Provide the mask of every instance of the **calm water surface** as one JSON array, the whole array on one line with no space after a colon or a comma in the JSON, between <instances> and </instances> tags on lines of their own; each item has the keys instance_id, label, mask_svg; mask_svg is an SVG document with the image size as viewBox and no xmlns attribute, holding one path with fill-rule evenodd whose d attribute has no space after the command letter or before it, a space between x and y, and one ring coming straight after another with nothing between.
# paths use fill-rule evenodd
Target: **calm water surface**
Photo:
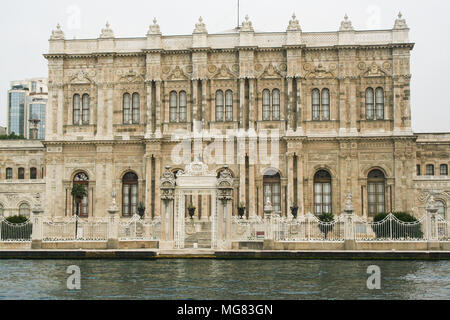
<instances>
[{"instance_id":1,"label":"calm water surface","mask_svg":"<svg viewBox=\"0 0 450 320\"><path fill-rule=\"evenodd\" d=\"M51 260L43 261L8 260L0 262L0 299L184 299L222 299L229 300L246 299L250 300L269 299L450 299L450 261L432 262L406 261L369 261L365 262L345 261L239 261L193 260L123 261L114 260L72 261ZM366 284L368 276L366 272L369 265L377 265L381 268L382 290L368 290ZM81 268L81 291L72 291L67 289L67 266L76 265Z\"/></svg>"}]
</instances>

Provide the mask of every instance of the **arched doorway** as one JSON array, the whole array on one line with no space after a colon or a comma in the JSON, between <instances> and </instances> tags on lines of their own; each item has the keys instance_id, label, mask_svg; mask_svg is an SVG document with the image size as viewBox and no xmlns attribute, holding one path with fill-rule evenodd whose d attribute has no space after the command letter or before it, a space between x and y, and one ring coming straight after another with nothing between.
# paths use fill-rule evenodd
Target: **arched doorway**
<instances>
[{"instance_id":1,"label":"arched doorway","mask_svg":"<svg viewBox=\"0 0 450 320\"><path fill-rule=\"evenodd\" d=\"M279 172L271 169L264 174L263 180L264 202L264 206L269 199L273 208L274 213L281 214L281 177Z\"/></svg>"},{"instance_id":2,"label":"arched doorway","mask_svg":"<svg viewBox=\"0 0 450 320\"><path fill-rule=\"evenodd\" d=\"M376 169L371 171L368 175L368 212L370 216L374 216L381 213L386 213L386 197L385 193L386 187L386 181L384 173L380 170Z\"/></svg>"},{"instance_id":3,"label":"arched doorway","mask_svg":"<svg viewBox=\"0 0 450 320\"><path fill-rule=\"evenodd\" d=\"M138 176L132 172L128 172L123 176L122 181L122 217L130 217L137 214L138 200Z\"/></svg>"},{"instance_id":4,"label":"arched doorway","mask_svg":"<svg viewBox=\"0 0 450 320\"><path fill-rule=\"evenodd\" d=\"M315 174L314 179L314 211L315 215L328 214L332 213L332 179L331 175L328 171L324 170L320 170Z\"/></svg>"},{"instance_id":5,"label":"arched doorway","mask_svg":"<svg viewBox=\"0 0 450 320\"><path fill-rule=\"evenodd\" d=\"M88 195L83 198L81 202L80 210L79 215L81 217L87 218L89 215L89 179L88 175L84 172L79 172L74 176L73 183L74 185L78 184L79 185L83 185L88 192ZM73 200L73 215L76 215L77 206L74 198Z\"/></svg>"}]
</instances>

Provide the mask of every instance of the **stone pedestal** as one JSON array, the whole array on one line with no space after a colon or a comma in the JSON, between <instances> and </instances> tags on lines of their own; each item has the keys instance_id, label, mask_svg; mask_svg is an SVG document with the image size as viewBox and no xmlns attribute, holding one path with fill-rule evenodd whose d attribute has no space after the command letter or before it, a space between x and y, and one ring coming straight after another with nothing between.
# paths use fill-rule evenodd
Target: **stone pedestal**
<instances>
[{"instance_id":1,"label":"stone pedestal","mask_svg":"<svg viewBox=\"0 0 450 320\"><path fill-rule=\"evenodd\" d=\"M32 238L31 249L41 249L42 247L43 235L43 229L42 220L43 210L39 207L33 210L33 221Z\"/></svg>"}]
</instances>

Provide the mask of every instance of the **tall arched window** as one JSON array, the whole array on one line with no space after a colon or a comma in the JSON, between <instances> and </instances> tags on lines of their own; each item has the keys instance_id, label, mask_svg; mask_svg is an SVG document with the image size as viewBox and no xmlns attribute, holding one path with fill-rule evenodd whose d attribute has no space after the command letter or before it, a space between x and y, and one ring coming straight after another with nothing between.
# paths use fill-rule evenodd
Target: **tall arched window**
<instances>
[{"instance_id":1,"label":"tall arched window","mask_svg":"<svg viewBox=\"0 0 450 320\"><path fill-rule=\"evenodd\" d=\"M75 94L73 98L73 124L75 125L79 125L81 120L81 99L79 94Z\"/></svg>"},{"instance_id":2,"label":"tall arched window","mask_svg":"<svg viewBox=\"0 0 450 320\"><path fill-rule=\"evenodd\" d=\"M281 212L281 179L280 175L277 171L273 170L269 170L264 176L263 182L264 198L264 204L266 204L267 200L270 200L273 207L274 212L280 214Z\"/></svg>"},{"instance_id":3,"label":"tall arched window","mask_svg":"<svg viewBox=\"0 0 450 320\"><path fill-rule=\"evenodd\" d=\"M26 203L22 203L19 207L19 215L28 218L30 218L30 206Z\"/></svg>"},{"instance_id":4,"label":"tall arched window","mask_svg":"<svg viewBox=\"0 0 450 320\"><path fill-rule=\"evenodd\" d=\"M438 210L437 212L445 221L446 219L446 206L444 202L440 200L436 200L435 205Z\"/></svg>"},{"instance_id":5,"label":"tall arched window","mask_svg":"<svg viewBox=\"0 0 450 320\"><path fill-rule=\"evenodd\" d=\"M314 181L314 214L319 215L326 213L332 213L332 180L331 176L329 172L324 170L320 170L315 174Z\"/></svg>"},{"instance_id":6,"label":"tall arched window","mask_svg":"<svg viewBox=\"0 0 450 320\"><path fill-rule=\"evenodd\" d=\"M326 89L326 88L322 90L322 107L321 105L322 111L322 120L330 120L330 93L329 89Z\"/></svg>"},{"instance_id":7,"label":"tall arched window","mask_svg":"<svg viewBox=\"0 0 450 320\"><path fill-rule=\"evenodd\" d=\"M134 172L130 172L125 174L122 180L122 215L125 217L130 217L137 214L138 198L138 177Z\"/></svg>"},{"instance_id":8,"label":"tall arched window","mask_svg":"<svg viewBox=\"0 0 450 320\"><path fill-rule=\"evenodd\" d=\"M448 174L448 165L446 164L441 164L440 167L440 175L443 176L447 176Z\"/></svg>"},{"instance_id":9,"label":"tall arched window","mask_svg":"<svg viewBox=\"0 0 450 320\"><path fill-rule=\"evenodd\" d=\"M73 182L74 185L77 184L83 185L88 192L89 194L89 178L87 174L83 172L80 172L75 175ZM81 217L85 217L85 218L89 216L89 195L87 195L82 199L81 203L79 215ZM75 201L75 199L73 199L73 215L76 215L77 211L77 205Z\"/></svg>"},{"instance_id":10,"label":"tall arched window","mask_svg":"<svg viewBox=\"0 0 450 320\"><path fill-rule=\"evenodd\" d=\"M25 179L25 169L23 168L19 168L18 171L18 179L21 180Z\"/></svg>"},{"instance_id":11,"label":"tall arched window","mask_svg":"<svg viewBox=\"0 0 450 320\"><path fill-rule=\"evenodd\" d=\"M34 180L37 179L37 169L35 167L31 167L33 168L30 168L30 179Z\"/></svg>"},{"instance_id":12,"label":"tall arched window","mask_svg":"<svg viewBox=\"0 0 450 320\"><path fill-rule=\"evenodd\" d=\"M139 124L140 122L140 97L138 93L134 93L132 99L132 120L133 124Z\"/></svg>"},{"instance_id":13,"label":"tall arched window","mask_svg":"<svg viewBox=\"0 0 450 320\"><path fill-rule=\"evenodd\" d=\"M179 114L179 121L182 122L187 122L187 96L185 91L181 91L180 93Z\"/></svg>"},{"instance_id":14,"label":"tall arched window","mask_svg":"<svg viewBox=\"0 0 450 320\"><path fill-rule=\"evenodd\" d=\"M365 103L366 111L366 120L374 120L374 92L372 88L368 88L366 91L366 105Z\"/></svg>"},{"instance_id":15,"label":"tall arched window","mask_svg":"<svg viewBox=\"0 0 450 320\"><path fill-rule=\"evenodd\" d=\"M320 120L320 93L319 89L314 89L312 92L312 119L315 120Z\"/></svg>"},{"instance_id":16,"label":"tall arched window","mask_svg":"<svg viewBox=\"0 0 450 320\"><path fill-rule=\"evenodd\" d=\"M233 93L231 90L227 90L226 93L225 101L226 111L226 121L229 122L233 121Z\"/></svg>"},{"instance_id":17,"label":"tall arched window","mask_svg":"<svg viewBox=\"0 0 450 320\"><path fill-rule=\"evenodd\" d=\"M383 88L379 87L376 90L376 119L379 120L383 120L384 118L384 92Z\"/></svg>"},{"instance_id":18,"label":"tall arched window","mask_svg":"<svg viewBox=\"0 0 450 320\"><path fill-rule=\"evenodd\" d=\"M13 179L13 169L11 168L7 168L6 171L6 179L9 180Z\"/></svg>"},{"instance_id":19,"label":"tall arched window","mask_svg":"<svg viewBox=\"0 0 450 320\"><path fill-rule=\"evenodd\" d=\"M427 165L426 166L426 175L430 176L434 176L435 172L434 174L434 165L430 164L429 164Z\"/></svg>"},{"instance_id":20,"label":"tall arched window","mask_svg":"<svg viewBox=\"0 0 450 320\"><path fill-rule=\"evenodd\" d=\"M262 98L263 106L262 108L263 112L263 120L266 121L270 121L270 91L267 89L266 88L263 92Z\"/></svg>"},{"instance_id":21,"label":"tall arched window","mask_svg":"<svg viewBox=\"0 0 450 320\"><path fill-rule=\"evenodd\" d=\"M82 97L82 121L83 125L88 125L90 122L90 98L88 94L84 94Z\"/></svg>"},{"instance_id":22,"label":"tall arched window","mask_svg":"<svg viewBox=\"0 0 450 320\"><path fill-rule=\"evenodd\" d=\"M178 98L177 92L173 91L170 94L170 102L169 100L170 108L170 122L177 122L178 118L177 114L178 112L177 102Z\"/></svg>"},{"instance_id":23,"label":"tall arched window","mask_svg":"<svg viewBox=\"0 0 450 320\"><path fill-rule=\"evenodd\" d=\"M131 96L129 93L125 93L123 97L123 123L126 124L130 124L131 122Z\"/></svg>"},{"instance_id":24,"label":"tall arched window","mask_svg":"<svg viewBox=\"0 0 450 320\"><path fill-rule=\"evenodd\" d=\"M379 170L372 170L368 176L368 203L369 215L373 216L382 213L386 213L385 204L386 203L385 198L385 192L386 186L385 176L383 172Z\"/></svg>"},{"instance_id":25,"label":"tall arched window","mask_svg":"<svg viewBox=\"0 0 450 320\"><path fill-rule=\"evenodd\" d=\"M276 89L274 89L272 93L272 120L276 121L280 120L280 90Z\"/></svg>"},{"instance_id":26,"label":"tall arched window","mask_svg":"<svg viewBox=\"0 0 450 320\"><path fill-rule=\"evenodd\" d=\"M221 122L224 121L224 99L223 92L222 90L218 90L216 93L216 120L217 122Z\"/></svg>"}]
</instances>

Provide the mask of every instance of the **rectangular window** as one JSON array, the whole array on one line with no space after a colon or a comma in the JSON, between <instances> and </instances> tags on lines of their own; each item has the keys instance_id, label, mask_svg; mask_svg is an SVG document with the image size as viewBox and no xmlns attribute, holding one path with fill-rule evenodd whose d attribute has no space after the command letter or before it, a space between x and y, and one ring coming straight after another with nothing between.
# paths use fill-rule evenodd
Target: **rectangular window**
<instances>
[{"instance_id":1,"label":"rectangular window","mask_svg":"<svg viewBox=\"0 0 450 320\"><path fill-rule=\"evenodd\" d=\"M419 164L417 165L416 166L416 174L417 176L421 176L421 165Z\"/></svg>"},{"instance_id":2,"label":"rectangular window","mask_svg":"<svg viewBox=\"0 0 450 320\"><path fill-rule=\"evenodd\" d=\"M331 183L315 183L314 190L315 213L316 215L320 215L326 213L331 213L332 204L331 197Z\"/></svg>"},{"instance_id":3,"label":"rectangular window","mask_svg":"<svg viewBox=\"0 0 450 320\"><path fill-rule=\"evenodd\" d=\"M180 122L187 122L187 97L185 92L183 91L181 92L180 93L180 118L179 116Z\"/></svg>"},{"instance_id":4,"label":"rectangular window","mask_svg":"<svg viewBox=\"0 0 450 320\"><path fill-rule=\"evenodd\" d=\"M233 121L233 94L230 90L226 92L226 121L229 122Z\"/></svg>"},{"instance_id":5,"label":"rectangular window","mask_svg":"<svg viewBox=\"0 0 450 320\"><path fill-rule=\"evenodd\" d=\"M177 94L176 92L172 92L170 95L170 122L177 122Z\"/></svg>"},{"instance_id":6,"label":"rectangular window","mask_svg":"<svg viewBox=\"0 0 450 320\"><path fill-rule=\"evenodd\" d=\"M13 172L12 168L7 168L6 171L6 179L9 180L13 179Z\"/></svg>"},{"instance_id":7,"label":"rectangular window","mask_svg":"<svg viewBox=\"0 0 450 320\"><path fill-rule=\"evenodd\" d=\"M385 186L383 182L375 183L369 183L368 186L368 198L369 214L373 216L374 215L381 213L385 213Z\"/></svg>"},{"instance_id":8,"label":"rectangular window","mask_svg":"<svg viewBox=\"0 0 450 320\"><path fill-rule=\"evenodd\" d=\"M429 164L429 165L426 166L426 175L430 176L434 176L434 165Z\"/></svg>"},{"instance_id":9,"label":"rectangular window","mask_svg":"<svg viewBox=\"0 0 450 320\"><path fill-rule=\"evenodd\" d=\"M440 167L440 175L443 176L447 176L448 174L448 166L446 164L442 164Z\"/></svg>"}]
</instances>

